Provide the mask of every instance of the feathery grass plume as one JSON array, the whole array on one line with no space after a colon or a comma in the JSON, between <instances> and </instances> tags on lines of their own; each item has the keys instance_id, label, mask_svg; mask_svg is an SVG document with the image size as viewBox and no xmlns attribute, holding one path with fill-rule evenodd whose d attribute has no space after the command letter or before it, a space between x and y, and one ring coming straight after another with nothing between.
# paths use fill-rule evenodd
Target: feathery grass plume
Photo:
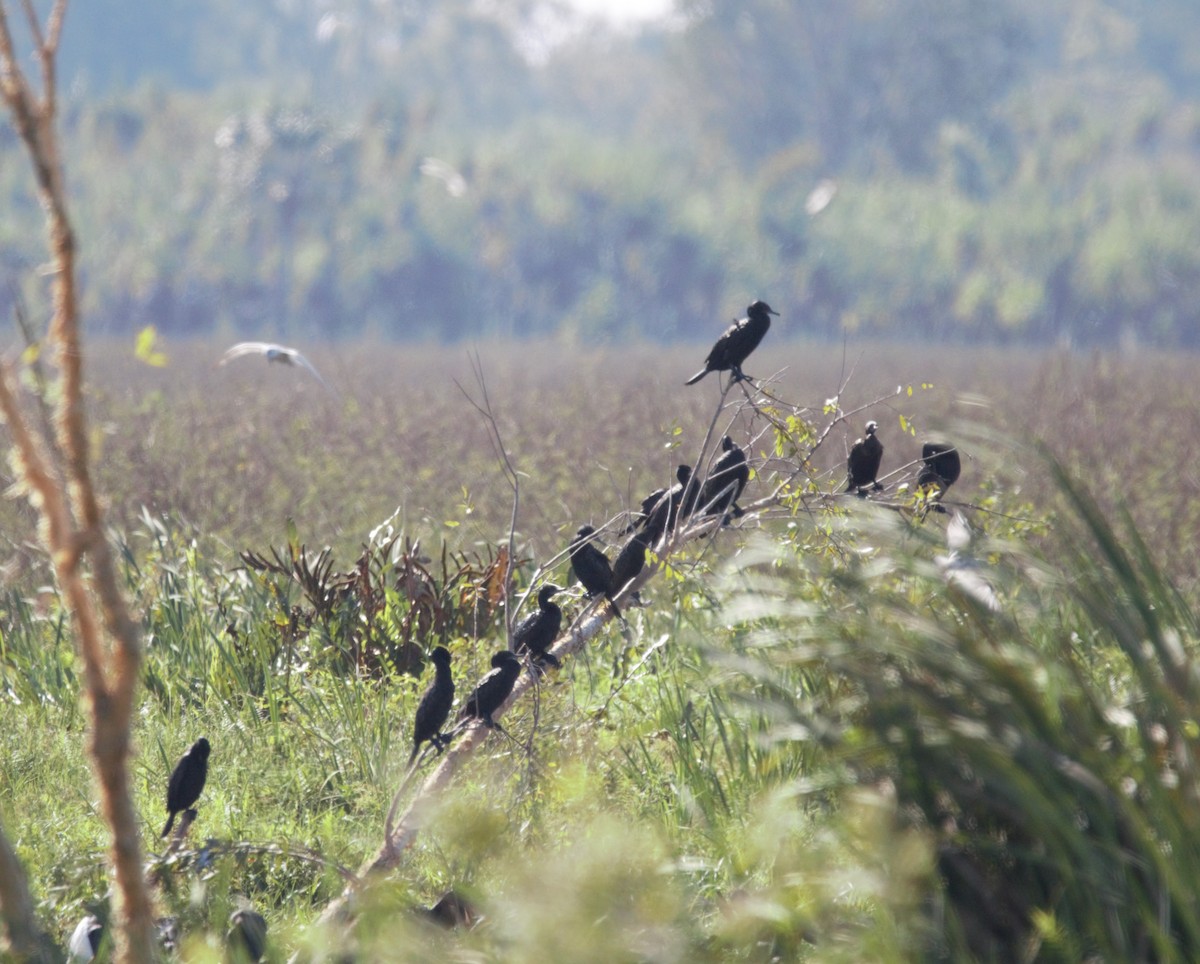
<instances>
[{"instance_id":1,"label":"feathery grass plume","mask_svg":"<svg viewBox=\"0 0 1200 964\"><path fill-rule=\"evenodd\" d=\"M729 646L710 655L733 675L726 687L756 713L773 719L763 739L779 747L797 741L821 750L816 760L850 787L887 786L908 826L932 839L938 882L926 891L926 952L954 959L1022 959L1193 960L1200 951L1200 828L1196 714L1200 695L1196 611L1161 573L1144 541L1126 519L1117 533L1084 490L1053 464L1068 511L1058 523L1064 537L1043 556L1009 549L991 553L1000 613L938 579L932 517L919 529L892 515L859 515L854 554L833 562L771 543L740 563L741 596L729 606L738 631Z\"/></svg>"}]
</instances>

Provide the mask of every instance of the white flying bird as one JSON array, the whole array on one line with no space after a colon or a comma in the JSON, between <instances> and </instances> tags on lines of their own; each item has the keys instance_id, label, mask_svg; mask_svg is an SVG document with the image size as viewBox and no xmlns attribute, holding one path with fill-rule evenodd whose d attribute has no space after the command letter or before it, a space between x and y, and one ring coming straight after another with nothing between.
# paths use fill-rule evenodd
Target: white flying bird
<instances>
[{"instance_id":1,"label":"white flying bird","mask_svg":"<svg viewBox=\"0 0 1200 964\"><path fill-rule=\"evenodd\" d=\"M422 160L419 170L421 174L440 180L451 197L459 198L466 194L468 187L467 181L463 175L448 163L440 159L432 157L427 157Z\"/></svg>"},{"instance_id":2,"label":"white flying bird","mask_svg":"<svg viewBox=\"0 0 1200 964\"><path fill-rule=\"evenodd\" d=\"M296 349L273 343L257 342L242 342L231 347L223 355L219 363L222 366L234 359L248 355L264 355L268 362L301 367L311 373L326 389L332 393L332 389L310 361Z\"/></svg>"}]
</instances>

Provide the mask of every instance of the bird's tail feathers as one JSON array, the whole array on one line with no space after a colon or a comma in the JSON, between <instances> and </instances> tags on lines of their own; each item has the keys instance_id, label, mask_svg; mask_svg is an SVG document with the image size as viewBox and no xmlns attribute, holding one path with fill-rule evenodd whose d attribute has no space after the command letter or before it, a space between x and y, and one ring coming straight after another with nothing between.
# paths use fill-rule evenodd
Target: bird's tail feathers
<instances>
[{"instance_id":1,"label":"bird's tail feathers","mask_svg":"<svg viewBox=\"0 0 1200 964\"><path fill-rule=\"evenodd\" d=\"M175 817L175 812L171 812L169 816L168 820L159 839L167 837L173 825Z\"/></svg>"},{"instance_id":2,"label":"bird's tail feathers","mask_svg":"<svg viewBox=\"0 0 1200 964\"><path fill-rule=\"evenodd\" d=\"M703 378L710 370L706 367L694 375L685 382L685 385L690 385L694 384Z\"/></svg>"}]
</instances>

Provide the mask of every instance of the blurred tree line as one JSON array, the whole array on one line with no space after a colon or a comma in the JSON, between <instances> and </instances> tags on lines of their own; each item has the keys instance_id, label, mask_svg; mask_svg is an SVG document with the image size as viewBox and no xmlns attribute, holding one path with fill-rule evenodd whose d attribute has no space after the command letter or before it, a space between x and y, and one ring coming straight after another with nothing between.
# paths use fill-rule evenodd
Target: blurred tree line
<instances>
[{"instance_id":1,"label":"blurred tree line","mask_svg":"<svg viewBox=\"0 0 1200 964\"><path fill-rule=\"evenodd\" d=\"M85 304L92 328L123 334L153 323L163 333L445 339L561 333L577 339L703 337L756 296L768 298L797 330L829 335L853 332L960 339L1108 342L1131 335L1161 344L1197 344L1200 334L1200 7L1192 0L679 0L671 25L635 33L578 26L564 7L532 0L211 0L113 1L73 7L64 46L64 121L83 249ZM27 195L14 132L0 128L0 256L5 274L37 304L40 215Z\"/></svg>"}]
</instances>

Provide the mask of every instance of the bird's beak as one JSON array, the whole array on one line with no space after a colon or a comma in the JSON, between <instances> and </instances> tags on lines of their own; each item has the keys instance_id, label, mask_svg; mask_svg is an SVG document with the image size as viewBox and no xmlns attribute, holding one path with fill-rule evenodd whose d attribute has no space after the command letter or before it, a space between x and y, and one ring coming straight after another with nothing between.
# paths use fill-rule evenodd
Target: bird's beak
<instances>
[{"instance_id":1,"label":"bird's beak","mask_svg":"<svg viewBox=\"0 0 1200 964\"><path fill-rule=\"evenodd\" d=\"M775 316L779 316L780 313L771 309L768 308L768 313Z\"/></svg>"}]
</instances>

